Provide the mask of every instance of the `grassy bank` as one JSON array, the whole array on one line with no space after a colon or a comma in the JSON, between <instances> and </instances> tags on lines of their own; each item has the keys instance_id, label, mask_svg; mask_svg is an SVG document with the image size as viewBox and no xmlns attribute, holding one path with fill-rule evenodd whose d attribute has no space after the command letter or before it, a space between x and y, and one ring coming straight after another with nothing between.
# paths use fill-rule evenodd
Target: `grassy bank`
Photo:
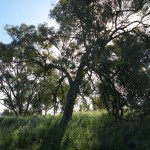
<instances>
[{"instance_id":1,"label":"grassy bank","mask_svg":"<svg viewBox=\"0 0 150 150\"><path fill-rule=\"evenodd\" d=\"M125 122L115 123L114 120L109 117L106 113L98 112L89 112L85 113L78 113L74 114L73 118L66 127L59 124L61 116L53 117L48 116L46 117L36 117L38 116L30 117L25 117L27 118L19 117L20 118L10 117L0 118L0 150L60 150L120 150L150 150L150 121L149 119L136 122Z\"/></svg>"}]
</instances>

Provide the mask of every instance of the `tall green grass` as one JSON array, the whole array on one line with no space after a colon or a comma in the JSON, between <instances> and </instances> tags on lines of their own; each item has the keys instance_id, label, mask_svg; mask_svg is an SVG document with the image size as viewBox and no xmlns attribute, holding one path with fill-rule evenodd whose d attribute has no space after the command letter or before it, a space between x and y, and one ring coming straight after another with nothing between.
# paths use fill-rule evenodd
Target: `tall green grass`
<instances>
[{"instance_id":1,"label":"tall green grass","mask_svg":"<svg viewBox=\"0 0 150 150\"><path fill-rule=\"evenodd\" d=\"M38 149L43 140L46 136L48 132L50 127L58 120L59 120L59 117L51 118L53 117L41 117L35 116L33 117L8 117L0 118L0 150L16 150L16 149L20 150L24 150Z\"/></svg>"},{"instance_id":2,"label":"tall green grass","mask_svg":"<svg viewBox=\"0 0 150 150\"><path fill-rule=\"evenodd\" d=\"M147 119L136 122L116 122L108 116L106 112L87 112L85 113L75 113L72 119L67 126L60 124L61 116L52 117L48 116L44 117L40 117L36 116L32 117L18 117L20 118L12 117L8 117L0 118L0 150L150 150L150 119Z\"/></svg>"}]
</instances>

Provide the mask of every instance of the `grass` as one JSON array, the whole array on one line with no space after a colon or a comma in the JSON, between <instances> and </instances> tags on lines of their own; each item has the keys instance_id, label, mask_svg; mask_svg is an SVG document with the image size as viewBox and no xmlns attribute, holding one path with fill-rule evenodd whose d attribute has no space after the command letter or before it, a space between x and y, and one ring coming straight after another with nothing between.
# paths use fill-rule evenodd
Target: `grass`
<instances>
[{"instance_id":1,"label":"grass","mask_svg":"<svg viewBox=\"0 0 150 150\"><path fill-rule=\"evenodd\" d=\"M72 119L67 126L60 125L61 116L51 117L50 116L42 117L37 116L31 117L24 117L26 118L20 117L19 118L13 117L8 117L0 118L0 150L150 150L150 119L147 119L136 122L118 122L116 123L113 119L108 116L106 112L88 112L84 113L75 113Z\"/></svg>"}]
</instances>

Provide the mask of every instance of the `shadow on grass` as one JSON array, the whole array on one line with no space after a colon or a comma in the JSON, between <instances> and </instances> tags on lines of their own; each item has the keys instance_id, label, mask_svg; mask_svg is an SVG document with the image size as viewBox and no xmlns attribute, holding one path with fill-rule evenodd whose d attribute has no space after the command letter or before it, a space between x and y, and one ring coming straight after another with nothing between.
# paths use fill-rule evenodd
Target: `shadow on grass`
<instances>
[{"instance_id":1,"label":"shadow on grass","mask_svg":"<svg viewBox=\"0 0 150 150\"><path fill-rule=\"evenodd\" d=\"M53 124L49 130L47 136L44 138L39 150L59 150L63 149L61 147L61 142L63 137L66 130L66 125L56 122L57 123Z\"/></svg>"}]
</instances>

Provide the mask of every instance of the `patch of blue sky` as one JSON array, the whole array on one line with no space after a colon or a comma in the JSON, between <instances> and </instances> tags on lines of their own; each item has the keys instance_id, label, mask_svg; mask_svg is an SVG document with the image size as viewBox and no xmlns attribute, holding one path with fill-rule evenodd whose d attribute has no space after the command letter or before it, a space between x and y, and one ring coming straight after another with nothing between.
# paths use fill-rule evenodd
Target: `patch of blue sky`
<instances>
[{"instance_id":1,"label":"patch of blue sky","mask_svg":"<svg viewBox=\"0 0 150 150\"><path fill-rule=\"evenodd\" d=\"M51 10L58 0L0 0L0 41L5 43L9 43L11 40L5 31L4 28L6 24L9 25L18 25L18 26L22 23L24 23L30 25L39 25L37 24L42 23L46 22L52 25L53 26L55 26L55 22L53 20L49 20L48 16L50 8Z\"/></svg>"}]
</instances>

